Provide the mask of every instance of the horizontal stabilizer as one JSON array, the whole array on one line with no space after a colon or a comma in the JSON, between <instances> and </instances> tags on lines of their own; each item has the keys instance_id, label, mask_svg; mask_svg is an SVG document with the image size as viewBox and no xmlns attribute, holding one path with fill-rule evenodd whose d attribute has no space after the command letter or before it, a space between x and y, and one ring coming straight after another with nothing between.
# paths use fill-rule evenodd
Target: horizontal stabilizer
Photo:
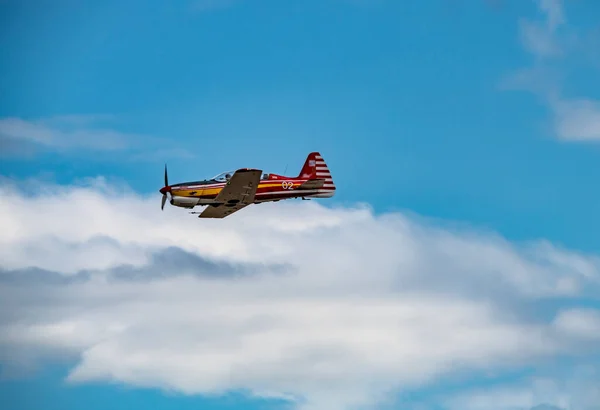
<instances>
[{"instance_id":1,"label":"horizontal stabilizer","mask_svg":"<svg viewBox=\"0 0 600 410\"><path fill-rule=\"evenodd\" d=\"M317 189L322 188L325 182L325 179L312 179L305 182L296 189L298 189L302 190L306 189L307 190Z\"/></svg>"}]
</instances>

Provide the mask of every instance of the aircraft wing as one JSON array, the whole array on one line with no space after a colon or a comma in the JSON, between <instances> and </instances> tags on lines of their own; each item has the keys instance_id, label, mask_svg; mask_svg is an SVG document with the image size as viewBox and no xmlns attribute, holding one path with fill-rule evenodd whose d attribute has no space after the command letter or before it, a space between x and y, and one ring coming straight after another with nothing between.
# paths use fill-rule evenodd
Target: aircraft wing
<instances>
[{"instance_id":1,"label":"aircraft wing","mask_svg":"<svg viewBox=\"0 0 600 410\"><path fill-rule=\"evenodd\" d=\"M222 204L218 206L208 206L199 216L199 218L223 218L237 211L254 202L255 194L262 174L262 170L252 169L240 169L235 172L229 181L216 197L214 201Z\"/></svg>"},{"instance_id":2,"label":"aircraft wing","mask_svg":"<svg viewBox=\"0 0 600 410\"><path fill-rule=\"evenodd\" d=\"M201 218L223 218L247 206L249 204L238 203L230 206L224 204L217 207L210 205L197 217Z\"/></svg>"}]
</instances>

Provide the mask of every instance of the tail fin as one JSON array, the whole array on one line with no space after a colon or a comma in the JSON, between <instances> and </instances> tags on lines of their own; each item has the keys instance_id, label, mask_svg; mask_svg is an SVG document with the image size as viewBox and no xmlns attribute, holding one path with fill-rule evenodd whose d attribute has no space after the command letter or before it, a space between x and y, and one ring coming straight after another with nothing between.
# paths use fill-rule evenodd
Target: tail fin
<instances>
[{"instance_id":1,"label":"tail fin","mask_svg":"<svg viewBox=\"0 0 600 410\"><path fill-rule=\"evenodd\" d=\"M315 197L333 197L336 188L331 175L330 171L323 158L319 152L311 152L308 156L298 178L315 179L325 179L323 186L317 190Z\"/></svg>"}]
</instances>

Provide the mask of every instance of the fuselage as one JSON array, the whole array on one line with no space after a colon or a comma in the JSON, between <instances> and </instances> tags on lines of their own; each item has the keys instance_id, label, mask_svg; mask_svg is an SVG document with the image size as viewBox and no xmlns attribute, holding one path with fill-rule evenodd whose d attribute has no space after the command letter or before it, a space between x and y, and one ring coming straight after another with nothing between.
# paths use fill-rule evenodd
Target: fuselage
<instances>
[{"instance_id":1,"label":"fuselage","mask_svg":"<svg viewBox=\"0 0 600 410\"><path fill-rule=\"evenodd\" d=\"M294 198L328 198L333 196L335 192L335 186L332 184L319 184L311 186L311 182L307 179L293 177L289 177L273 174L265 174L261 179L257 188L253 203L259 203ZM214 180L206 180L202 181L187 182L175 184L170 186L171 199L170 203L175 206L187 208L192 208L197 205L206 205L215 204L215 199L221 190L226 186L227 182L221 182Z\"/></svg>"}]
</instances>

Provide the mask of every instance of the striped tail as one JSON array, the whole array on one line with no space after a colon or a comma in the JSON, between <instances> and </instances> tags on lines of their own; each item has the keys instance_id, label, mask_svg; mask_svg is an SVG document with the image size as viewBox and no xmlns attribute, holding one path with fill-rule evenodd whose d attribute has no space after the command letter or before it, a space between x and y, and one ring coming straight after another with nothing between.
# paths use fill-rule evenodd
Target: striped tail
<instances>
[{"instance_id":1,"label":"striped tail","mask_svg":"<svg viewBox=\"0 0 600 410\"><path fill-rule=\"evenodd\" d=\"M336 188L331 175L330 171L323 158L319 152L311 152L308 156L304 165L298 177L299 178L316 179L325 179L324 185L318 189L316 193L311 195L312 197L325 198L333 197L335 193Z\"/></svg>"}]
</instances>

